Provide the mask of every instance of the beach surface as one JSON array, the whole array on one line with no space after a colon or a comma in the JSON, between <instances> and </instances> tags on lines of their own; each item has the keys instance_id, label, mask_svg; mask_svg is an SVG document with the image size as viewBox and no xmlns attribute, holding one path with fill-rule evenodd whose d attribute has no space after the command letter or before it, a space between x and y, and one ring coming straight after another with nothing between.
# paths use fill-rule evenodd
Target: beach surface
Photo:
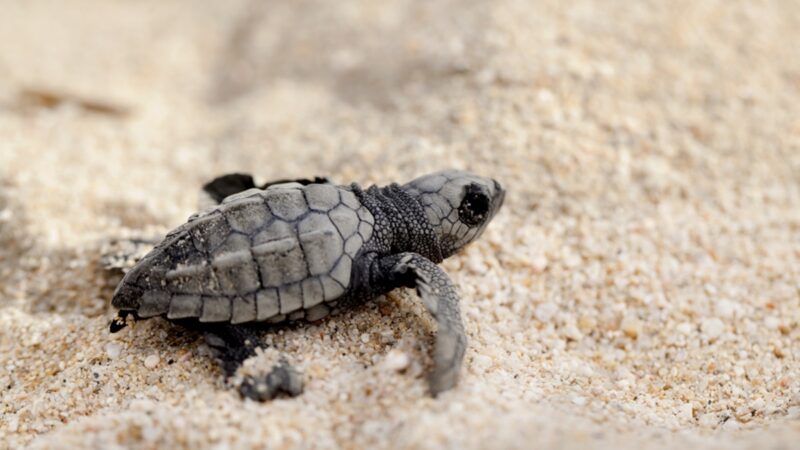
<instances>
[{"instance_id":1,"label":"beach surface","mask_svg":"<svg viewBox=\"0 0 800 450\"><path fill-rule=\"evenodd\" d=\"M455 1L174 1L2 1L0 16L0 448L288 448L791 449L800 443L800 51L800 9L795 1ZM196 212L200 185L220 173L251 172L260 180L327 176L340 183L388 184L452 166L498 179L508 191L503 209L480 240L442 264L460 290L469 345L459 386L432 399L425 383L436 326L412 290L399 290L371 304L324 321L265 335L270 349L250 363L256 365L284 353L305 374L305 394L262 404L243 400L225 382L201 337L160 319L142 321L112 336L110 297L120 277L103 269L100 258L116 240L160 237Z\"/></svg>"}]
</instances>

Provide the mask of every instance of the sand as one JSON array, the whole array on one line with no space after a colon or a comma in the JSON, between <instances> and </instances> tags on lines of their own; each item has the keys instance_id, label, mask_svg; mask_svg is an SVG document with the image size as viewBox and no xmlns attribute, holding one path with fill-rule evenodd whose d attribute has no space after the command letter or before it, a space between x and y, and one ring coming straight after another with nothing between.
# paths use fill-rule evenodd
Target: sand
<instances>
[{"instance_id":1,"label":"sand","mask_svg":"<svg viewBox=\"0 0 800 450\"><path fill-rule=\"evenodd\" d=\"M800 91L800 9L794 1L446 1L428 2L348 1L76 1L5 1L0 7L0 445L5 448L391 448L796 448L800 439ZM101 251L114 239L161 235L194 213L200 183L230 170L252 172L262 179L327 175L339 182L389 183L451 166L498 178L508 189L505 207L481 240L443 264L459 287L470 345L459 387L433 400L424 384L435 325L411 291L398 291L373 304L318 324L273 334L262 360L284 352L305 372L307 390L301 397L260 404L242 400L225 384L201 339L161 320L145 321L114 336L107 333L110 295L118 279L99 268Z\"/></svg>"}]
</instances>

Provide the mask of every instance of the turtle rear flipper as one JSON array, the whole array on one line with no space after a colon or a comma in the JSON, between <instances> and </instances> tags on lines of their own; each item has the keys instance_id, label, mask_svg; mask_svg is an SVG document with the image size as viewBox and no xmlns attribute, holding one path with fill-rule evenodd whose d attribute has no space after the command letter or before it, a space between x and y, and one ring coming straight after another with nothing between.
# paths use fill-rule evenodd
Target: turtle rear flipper
<instances>
[{"instance_id":1,"label":"turtle rear flipper","mask_svg":"<svg viewBox=\"0 0 800 450\"><path fill-rule=\"evenodd\" d=\"M224 324L214 325L197 323L189 326L204 332L206 342L213 356L219 360L226 378L232 379L244 361L256 354L256 349L262 347L256 330L248 327L240 327ZM281 357L277 364L271 367L268 372L256 375L246 375L237 388L242 397L261 402L270 400L282 394L293 397L303 393L303 381L300 373L289 364L285 357Z\"/></svg>"},{"instance_id":2,"label":"turtle rear flipper","mask_svg":"<svg viewBox=\"0 0 800 450\"><path fill-rule=\"evenodd\" d=\"M220 176L205 184L202 189L199 205L201 210L220 204L226 197L255 188L263 190L276 185L292 183L296 183L302 186L306 186L312 184L331 184L331 181L326 177L315 177L312 179L284 179L271 181L257 186L252 175L241 173L233 173Z\"/></svg>"},{"instance_id":3,"label":"turtle rear flipper","mask_svg":"<svg viewBox=\"0 0 800 450\"><path fill-rule=\"evenodd\" d=\"M238 389L239 392L242 397L261 402L271 400L282 394L290 397L294 397L303 393L303 381L301 376L298 371L288 364L287 360L283 359L276 365L268 373L258 377L250 376L245 377Z\"/></svg>"},{"instance_id":4,"label":"turtle rear flipper","mask_svg":"<svg viewBox=\"0 0 800 450\"><path fill-rule=\"evenodd\" d=\"M256 187L253 177L249 174L233 173L218 177L207 183L202 188L202 193L200 203L201 209L221 203L223 199L231 195L251 189Z\"/></svg>"}]
</instances>

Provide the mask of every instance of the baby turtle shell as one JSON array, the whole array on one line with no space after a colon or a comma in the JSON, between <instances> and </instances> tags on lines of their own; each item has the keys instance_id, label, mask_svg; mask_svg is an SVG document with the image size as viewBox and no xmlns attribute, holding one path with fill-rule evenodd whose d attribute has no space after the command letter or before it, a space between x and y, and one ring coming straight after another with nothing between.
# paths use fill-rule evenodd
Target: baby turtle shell
<instances>
[{"instance_id":1,"label":"baby turtle shell","mask_svg":"<svg viewBox=\"0 0 800 450\"><path fill-rule=\"evenodd\" d=\"M372 236L375 219L349 188L327 184L312 184L305 186L290 182L265 189L251 189L226 198L219 206L192 217L188 222L174 231L125 276L114 298L115 308L135 311L142 318L164 315L170 319L198 318L200 322L229 322L234 324L258 321L277 322L286 319L317 320L327 315L335 301L349 290L352 266L362 247Z\"/></svg>"}]
</instances>

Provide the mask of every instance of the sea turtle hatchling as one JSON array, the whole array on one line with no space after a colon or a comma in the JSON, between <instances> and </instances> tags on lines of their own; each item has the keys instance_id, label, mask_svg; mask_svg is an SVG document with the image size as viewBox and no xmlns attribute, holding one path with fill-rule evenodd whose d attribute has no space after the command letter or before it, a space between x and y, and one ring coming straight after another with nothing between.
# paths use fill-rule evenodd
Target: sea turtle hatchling
<instances>
[{"instance_id":1,"label":"sea turtle hatchling","mask_svg":"<svg viewBox=\"0 0 800 450\"><path fill-rule=\"evenodd\" d=\"M297 321L314 322L350 306L362 304L399 287L415 287L426 308L435 317L438 329L433 353L434 368L429 378L431 392L435 395L456 385L466 345L457 292L447 275L437 264L480 236L503 203L505 192L497 181L461 171L449 170L426 175L403 185L374 186L364 190L356 184L337 186L324 179L273 182L258 188L249 175L233 174L218 178L204 186L205 197L211 205L171 232L126 273L113 295L112 305L120 311L110 326L113 333L125 326L127 316L139 319L161 316L204 332L209 347L222 364L226 376L232 376L244 360L255 354L259 342L255 323L274 324ZM264 401L280 393L298 395L302 389L301 377L284 360L262 377L246 377L238 389L243 396Z\"/></svg>"}]
</instances>

